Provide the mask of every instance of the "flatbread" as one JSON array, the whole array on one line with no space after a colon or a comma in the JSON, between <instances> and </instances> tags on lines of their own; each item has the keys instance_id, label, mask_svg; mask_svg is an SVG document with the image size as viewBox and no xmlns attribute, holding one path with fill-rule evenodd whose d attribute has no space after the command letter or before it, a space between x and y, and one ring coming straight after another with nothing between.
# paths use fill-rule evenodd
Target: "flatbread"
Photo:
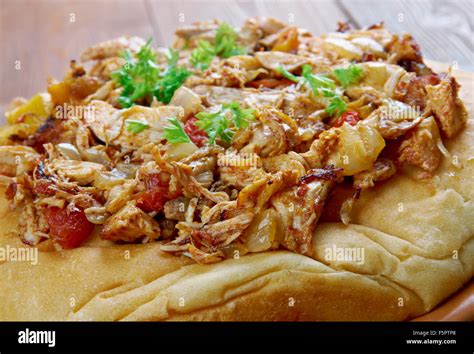
<instances>
[{"instance_id":1,"label":"flatbread","mask_svg":"<svg viewBox=\"0 0 474 354\"><path fill-rule=\"evenodd\" d=\"M0 264L0 320L220 320L407 320L427 312L466 283L474 274L474 165L473 74L455 70L454 75L462 86L460 94L469 112L468 127L452 140L444 143L450 151L464 166L460 171L445 159L434 178L428 182L413 181L402 174L363 194L353 210L352 224L347 227L339 223L321 223L315 231L313 258L286 251L277 251L248 255L208 265L199 265L183 257L177 257L161 252L158 243L104 247L99 244L60 252L40 252L37 266L28 262L6 261ZM9 211L3 196L0 202L1 225L0 247L27 247L9 232L17 227L18 213ZM328 260L327 251L347 248L364 250L364 262ZM441 64L429 63L437 71Z\"/></svg>"}]
</instances>

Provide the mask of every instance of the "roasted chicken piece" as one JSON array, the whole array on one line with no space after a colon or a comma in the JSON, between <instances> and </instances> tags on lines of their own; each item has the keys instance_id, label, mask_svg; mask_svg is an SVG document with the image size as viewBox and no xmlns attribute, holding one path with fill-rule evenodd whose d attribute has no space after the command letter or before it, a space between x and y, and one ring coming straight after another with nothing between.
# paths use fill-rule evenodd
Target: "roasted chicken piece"
<instances>
[{"instance_id":1,"label":"roasted chicken piece","mask_svg":"<svg viewBox=\"0 0 474 354\"><path fill-rule=\"evenodd\" d=\"M390 55L388 59L388 62L396 64L403 60L404 61L421 62L423 61L420 50L419 46L411 35L405 33L404 35L394 37L395 40L389 46L389 51Z\"/></svg>"},{"instance_id":2,"label":"roasted chicken piece","mask_svg":"<svg viewBox=\"0 0 474 354\"><path fill-rule=\"evenodd\" d=\"M250 184L257 178L265 174L264 170L261 167L262 164L259 156L255 154L251 155L237 154L234 152L228 152L230 153L223 154L219 156L218 164L219 168L218 170L220 178L224 185L232 186L240 190L241 189Z\"/></svg>"},{"instance_id":3,"label":"roasted chicken piece","mask_svg":"<svg viewBox=\"0 0 474 354\"><path fill-rule=\"evenodd\" d=\"M185 194L185 196L191 197L194 196L203 197L208 199L216 203L229 200L229 197L226 193L222 192L212 192L207 189L200 184L192 174L192 168L189 166L182 163L172 162L171 164L173 167L173 175L177 177L177 179L182 186Z\"/></svg>"},{"instance_id":4,"label":"roasted chicken piece","mask_svg":"<svg viewBox=\"0 0 474 354\"><path fill-rule=\"evenodd\" d=\"M126 204L123 208L113 215L106 221L100 234L101 238L114 241L134 242L139 240L144 243L154 241L160 237L160 228L158 223L151 217L131 202Z\"/></svg>"},{"instance_id":5,"label":"roasted chicken piece","mask_svg":"<svg viewBox=\"0 0 474 354\"><path fill-rule=\"evenodd\" d=\"M271 205L279 213L279 234L282 238L279 242L287 249L310 256L312 255L312 239L314 230L321 214L326 200L337 179L340 175L340 171L329 167L326 169L320 169L310 170L308 174L302 177L300 185L288 188L275 194L271 199Z\"/></svg>"},{"instance_id":6,"label":"roasted chicken piece","mask_svg":"<svg viewBox=\"0 0 474 354\"><path fill-rule=\"evenodd\" d=\"M106 170L106 166L96 163L92 162L69 160L60 160L54 159L50 165L51 170L55 172L58 176L65 180L76 182L79 185L86 185L92 183L94 180L96 173L101 172Z\"/></svg>"},{"instance_id":7,"label":"roasted chicken piece","mask_svg":"<svg viewBox=\"0 0 474 354\"><path fill-rule=\"evenodd\" d=\"M302 156L294 152L289 152L289 153L263 159L263 163L264 169L268 172L272 173L276 173L280 171L286 171L290 172L300 178L306 174L306 170L308 169L308 165Z\"/></svg>"},{"instance_id":8,"label":"roasted chicken piece","mask_svg":"<svg viewBox=\"0 0 474 354\"><path fill-rule=\"evenodd\" d=\"M184 111L182 107L170 106L162 106L154 108L137 105L127 109L118 110L108 103L101 101L93 101L87 106L90 113L85 115L84 119L86 123L93 132L101 141L114 146L135 149L150 143L157 143L161 141L164 128L168 124L168 118L180 118L184 117ZM135 130L135 126L139 126L139 131Z\"/></svg>"},{"instance_id":9,"label":"roasted chicken piece","mask_svg":"<svg viewBox=\"0 0 474 354\"><path fill-rule=\"evenodd\" d=\"M294 178L291 180L281 172L273 174L267 174L261 178L255 180L252 184L248 185L240 191L237 201L237 207L239 208L252 210L256 213L260 212L270 200L274 194L281 190L284 186L296 183L296 176L290 176Z\"/></svg>"},{"instance_id":10,"label":"roasted chicken piece","mask_svg":"<svg viewBox=\"0 0 474 354\"><path fill-rule=\"evenodd\" d=\"M440 81L439 76L434 74L422 76L414 76L410 77L408 81L400 80L397 87L395 98L411 106L415 107L419 107L420 110L424 110L427 105L427 95L426 86L431 85L437 85Z\"/></svg>"},{"instance_id":11,"label":"roasted chicken piece","mask_svg":"<svg viewBox=\"0 0 474 354\"><path fill-rule=\"evenodd\" d=\"M439 129L433 117L428 117L422 121L419 125L410 132L408 134L401 144L399 150L399 162L415 166L417 169L416 177L421 179L431 177L434 172L437 168L441 160L441 153L438 147L440 140Z\"/></svg>"},{"instance_id":12,"label":"roasted chicken piece","mask_svg":"<svg viewBox=\"0 0 474 354\"><path fill-rule=\"evenodd\" d=\"M360 172L354 176L354 187L362 190L372 188L375 184L375 182L382 181L386 180L393 176L396 172L396 166L390 159L381 158L376 161L371 169L364 171Z\"/></svg>"},{"instance_id":13,"label":"roasted chicken piece","mask_svg":"<svg viewBox=\"0 0 474 354\"><path fill-rule=\"evenodd\" d=\"M403 135L408 131L416 126L422 119L422 112L415 107L412 107L399 101L388 99L383 101L383 105L374 111L366 120L367 124L377 128L378 131L384 139L395 139Z\"/></svg>"},{"instance_id":14,"label":"roasted chicken piece","mask_svg":"<svg viewBox=\"0 0 474 354\"><path fill-rule=\"evenodd\" d=\"M287 151L295 146L297 141L298 127L294 120L282 112L278 110L270 108L263 108L258 117L260 124L256 124L252 130L252 134L249 138L248 144L241 148L239 152L241 153L250 154L255 153L262 157L268 157L275 156L286 153Z\"/></svg>"},{"instance_id":15,"label":"roasted chicken piece","mask_svg":"<svg viewBox=\"0 0 474 354\"><path fill-rule=\"evenodd\" d=\"M453 137L466 123L468 114L462 101L459 99L458 94L459 85L453 77L449 77L442 79L438 85L427 85L426 89L428 97L428 106L433 113L437 121L442 132L449 138Z\"/></svg>"}]
</instances>

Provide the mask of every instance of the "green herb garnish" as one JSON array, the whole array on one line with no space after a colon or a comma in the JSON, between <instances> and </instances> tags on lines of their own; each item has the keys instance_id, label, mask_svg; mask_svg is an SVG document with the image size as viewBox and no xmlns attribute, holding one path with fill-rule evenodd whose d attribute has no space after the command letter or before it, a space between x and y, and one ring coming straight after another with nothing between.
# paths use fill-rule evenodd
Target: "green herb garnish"
<instances>
[{"instance_id":1,"label":"green herb garnish","mask_svg":"<svg viewBox=\"0 0 474 354\"><path fill-rule=\"evenodd\" d=\"M311 66L306 64L302 66L302 77L297 77L282 67L280 65L277 69L278 72L288 79L294 82L301 82L307 84L311 89L315 97L322 95L325 97L332 98L328 106L325 110L329 115L336 115L337 117L347 110L347 105L343 99L336 93L336 86L335 81L325 76L313 74Z\"/></svg>"},{"instance_id":2,"label":"green herb garnish","mask_svg":"<svg viewBox=\"0 0 474 354\"><path fill-rule=\"evenodd\" d=\"M300 78L294 75L287 70L282 67L283 66L278 66L276 70L282 75L289 80L294 82L297 83L300 81Z\"/></svg>"},{"instance_id":3,"label":"green herb garnish","mask_svg":"<svg viewBox=\"0 0 474 354\"><path fill-rule=\"evenodd\" d=\"M173 96L174 92L179 88L190 75L190 72L186 69L182 67L177 66L177 62L179 58L179 55L177 51L173 49L169 49L169 54L167 60L167 67L165 71L160 75L160 79L157 83L154 90L154 96L161 102L168 104Z\"/></svg>"},{"instance_id":4,"label":"green herb garnish","mask_svg":"<svg viewBox=\"0 0 474 354\"><path fill-rule=\"evenodd\" d=\"M149 127L148 123L142 121L132 120L125 120L126 130L132 133L137 134Z\"/></svg>"},{"instance_id":5,"label":"green herb garnish","mask_svg":"<svg viewBox=\"0 0 474 354\"><path fill-rule=\"evenodd\" d=\"M223 58L227 58L238 55L246 54L246 49L236 43L238 36L232 27L226 23L222 23L217 30L215 38L215 43L216 55Z\"/></svg>"},{"instance_id":6,"label":"green herb garnish","mask_svg":"<svg viewBox=\"0 0 474 354\"><path fill-rule=\"evenodd\" d=\"M116 83L123 87L119 102L123 108L132 106L134 102L152 93L155 85L159 78L159 69L156 63L156 56L150 45L151 39L149 39L136 55L137 59L134 59L131 52L127 49L122 56L126 62L122 68L112 74L112 77Z\"/></svg>"},{"instance_id":7,"label":"green herb garnish","mask_svg":"<svg viewBox=\"0 0 474 354\"><path fill-rule=\"evenodd\" d=\"M342 101L342 98L338 96L334 96L331 101L329 105L327 106L325 110L329 115L338 117L347 110L347 105L343 99Z\"/></svg>"},{"instance_id":8,"label":"green herb garnish","mask_svg":"<svg viewBox=\"0 0 474 354\"><path fill-rule=\"evenodd\" d=\"M230 25L226 23L222 23L217 30L214 41L214 45L205 40L200 40L196 48L191 52L191 62L193 66L201 70L206 70L216 55L222 58L228 58L232 56L246 54L245 48L235 43L236 42L238 35Z\"/></svg>"},{"instance_id":9,"label":"green herb garnish","mask_svg":"<svg viewBox=\"0 0 474 354\"><path fill-rule=\"evenodd\" d=\"M319 96L322 92L327 98L330 93L328 92L333 92L335 90L336 86L334 81L324 76L320 75L316 75L312 74L312 70L311 66L306 64L302 68L302 76L304 80L311 88L315 96Z\"/></svg>"},{"instance_id":10,"label":"green herb garnish","mask_svg":"<svg viewBox=\"0 0 474 354\"><path fill-rule=\"evenodd\" d=\"M210 64L212 60L215 56L215 49L213 45L209 42L205 40L200 40L196 48L191 52L191 56L190 60L193 66L201 70L205 70Z\"/></svg>"},{"instance_id":11,"label":"green herb garnish","mask_svg":"<svg viewBox=\"0 0 474 354\"><path fill-rule=\"evenodd\" d=\"M254 109L244 109L236 102L232 102L227 104L223 104L219 110L215 112L201 112L195 115L198 120L196 122L196 126L205 131L209 137L209 143L213 144L218 136L226 143L230 143L234 134L232 126L238 129L244 128L249 125L250 121L254 119Z\"/></svg>"},{"instance_id":12,"label":"green herb garnish","mask_svg":"<svg viewBox=\"0 0 474 354\"><path fill-rule=\"evenodd\" d=\"M165 127L164 129L163 138L167 140L170 143L186 143L191 142L190 138L189 137L180 123L176 118L169 118L168 121L171 125Z\"/></svg>"},{"instance_id":13,"label":"green herb garnish","mask_svg":"<svg viewBox=\"0 0 474 354\"><path fill-rule=\"evenodd\" d=\"M349 86L358 82L361 78L363 73L363 68L359 65L352 64L345 68L338 68L333 71L336 78L342 86L343 88L347 88Z\"/></svg>"},{"instance_id":14,"label":"green herb garnish","mask_svg":"<svg viewBox=\"0 0 474 354\"><path fill-rule=\"evenodd\" d=\"M112 74L112 77L115 83L122 87L122 92L118 101L122 108L127 108L132 106L137 101L146 97L150 99L154 96L160 101L167 104L170 100L175 90L181 86L190 74L186 69L177 66L178 53L171 50L168 59L168 65L165 71L161 73L156 61L156 55L150 45L151 38L146 43L138 52L135 59L131 52L127 49L122 56L126 62L123 67Z\"/></svg>"}]
</instances>

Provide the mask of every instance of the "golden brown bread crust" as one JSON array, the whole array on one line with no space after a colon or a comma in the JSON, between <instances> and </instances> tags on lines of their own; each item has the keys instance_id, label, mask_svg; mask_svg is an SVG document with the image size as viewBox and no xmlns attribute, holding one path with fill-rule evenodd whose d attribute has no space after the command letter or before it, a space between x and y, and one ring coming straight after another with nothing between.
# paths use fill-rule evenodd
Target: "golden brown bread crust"
<instances>
[{"instance_id":1,"label":"golden brown bread crust","mask_svg":"<svg viewBox=\"0 0 474 354\"><path fill-rule=\"evenodd\" d=\"M314 259L286 251L267 252L209 265L202 265L160 252L158 243L107 247L85 247L62 252L40 252L37 266L26 262L5 262L0 265L0 320L404 320L423 314L458 289L472 277L474 264L474 133L472 89L472 74L459 71L456 75L462 86L461 95L470 113L467 129L446 144L451 153L459 158L465 168L457 171L446 159L434 179L428 182L418 182L399 176L364 194L354 210L353 224L348 227L336 223L318 225L314 239ZM8 233L16 227L18 215L8 211L4 199L0 201L0 215L4 215L0 235L0 247L24 247L17 237ZM365 263L330 261L325 260L325 250L334 246L364 248Z\"/></svg>"}]
</instances>

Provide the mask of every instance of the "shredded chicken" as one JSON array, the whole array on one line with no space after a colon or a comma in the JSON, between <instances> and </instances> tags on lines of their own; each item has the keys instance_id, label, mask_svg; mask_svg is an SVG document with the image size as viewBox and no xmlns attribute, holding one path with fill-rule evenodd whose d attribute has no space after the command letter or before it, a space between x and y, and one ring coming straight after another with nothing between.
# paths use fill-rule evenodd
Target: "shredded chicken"
<instances>
[{"instance_id":1,"label":"shredded chicken","mask_svg":"<svg viewBox=\"0 0 474 354\"><path fill-rule=\"evenodd\" d=\"M379 24L353 31L347 24L340 24L338 32L316 37L306 30L266 17L248 18L240 28L215 20L195 23L177 30L172 48L154 48L139 37L122 37L94 45L83 52L80 58L88 67L72 62L62 81L49 80L47 93L41 93L28 100L16 98L6 110L7 126L0 129L0 180L11 208L20 211L20 239L31 246L49 240L58 249L78 247L96 230L103 239L121 243L151 242L160 239L162 251L189 257L202 265L249 253L285 249L311 256L314 232L320 220L349 224L360 194L397 174L418 178L432 178L444 156L457 168L463 168L463 163L452 158L442 138L454 138L466 124L467 112L458 94L459 86L451 75L435 73L424 64L419 47L410 35L395 35Z\"/></svg>"},{"instance_id":2,"label":"shredded chicken","mask_svg":"<svg viewBox=\"0 0 474 354\"><path fill-rule=\"evenodd\" d=\"M367 189L374 187L375 182L382 181L386 180L393 176L396 172L396 166L390 159L380 158L375 162L373 166L370 170L364 171L354 175L354 186L357 188L362 190Z\"/></svg>"},{"instance_id":3,"label":"shredded chicken","mask_svg":"<svg viewBox=\"0 0 474 354\"><path fill-rule=\"evenodd\" d=\"M408 135L401 144L399 150L399 161L405 163L416 166L419 170L417 174L417 178L424 178L431 177L434 172L437 168L441 160L441 154L437 143L440 138L438 127L433 117L425 119L411 132Z\"/></svg>"},{"instance_id":4,"label":"shredded chicken","mask_svg":"<svg viewBox=\"0 0 474 354\"><path fill-rule=\"evenodd\" d=\"M303 177L301 185L292 187L278 193L271 198L271 205L275 208L279 215L280 219L280 232L283 237L282 243L289 249L307 255L312 255L312 236L318 220L321 215L324 204L334 184L339 172L331 169L325 170L316 169L308 171L310 173Z\"/></svg>"},{"instance_id":5,"label":"shredded chicken","mask_svg":"<svg viewBox=\"0 0 474 354\"><path fill-rule=\"evenodd\" d=\"M449 138L453 137L458 131L460 131L467 121L467 112L463 103L458 96L458 90L459 86L453 77L444 78L438 85L430 85L426 86L426 89L428 97L428 106L432 111L439 125L441 131Z\"/></svg>"},{"instance_id":6,"label":"shredded chicken","mask_svg":"<svg viewBox=\"0 0 474 354\"><path fill-rule=\"evenodd\" d=\"M109 240L118 241L131 242L139 240L142 242L150 242L159 238L160 234L160 229L158 224L155 220L133 204L129 203L113 215L106 221L100 234L101 238Z\"/></svg>"}]
</instances>

